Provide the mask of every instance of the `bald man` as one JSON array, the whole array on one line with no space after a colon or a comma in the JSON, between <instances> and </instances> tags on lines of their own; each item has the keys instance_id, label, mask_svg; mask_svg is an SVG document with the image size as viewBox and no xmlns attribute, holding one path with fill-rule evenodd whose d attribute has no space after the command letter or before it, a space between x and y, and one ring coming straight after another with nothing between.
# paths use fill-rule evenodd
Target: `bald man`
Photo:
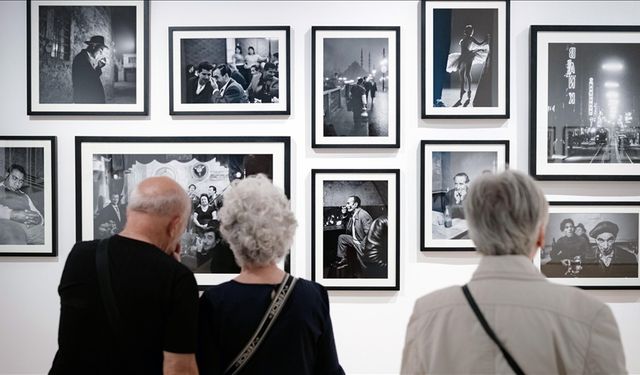
<instances>
[{"instance_id":1,"label":"bald man","mask_svg":"<svg viewBox=\"0 0 640 375\"><path fill-rule=\"evenodd\" d=\"M130 195L125 228L119 233L107 239L76 243L68 256L59 287L61 305L58 348L49 374L197 374L194 354L197 340L197 285L193 274L179 262L180 238L185 229L191 209L191 203L183 188L168 177L152 177L141 182ZM105 250L109 271L99 275L96 259L98 252ZM98 276L109 274L114 303L109 305L104 280ZM109 314L105 306L114 306L117 313ZM98 244L106 240L106 248Z\"/></svg>"}]
</instances>

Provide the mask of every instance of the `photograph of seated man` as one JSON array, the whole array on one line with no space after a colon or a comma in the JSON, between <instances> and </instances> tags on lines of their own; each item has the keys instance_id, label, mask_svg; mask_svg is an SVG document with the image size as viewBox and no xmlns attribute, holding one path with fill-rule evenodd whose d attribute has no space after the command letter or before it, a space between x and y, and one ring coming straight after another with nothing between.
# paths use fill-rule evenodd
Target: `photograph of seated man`
<instances>
[{"instance_id":1,"label":"photograph of seated man","mask_svg":"<svg viewBox=\"0 0 640 375\"><path fill-rule=\"evenodd\" d=\"M25 168L19 164L11 164L6 171L5 179L0 184L0 245L17 244L44 244L44 220L40 210L36 206L28 194L22 190L27 176Z\"/></svg>"}]
</instances>

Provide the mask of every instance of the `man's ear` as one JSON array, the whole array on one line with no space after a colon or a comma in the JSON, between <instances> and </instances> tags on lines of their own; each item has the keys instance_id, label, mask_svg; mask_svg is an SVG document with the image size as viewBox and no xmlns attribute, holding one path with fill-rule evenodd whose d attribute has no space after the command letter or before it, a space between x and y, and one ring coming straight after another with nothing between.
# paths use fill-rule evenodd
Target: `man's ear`
<instances>
[{"instance_id":1,"label":"man's ear","mask_svg":"<svg viewBox=\"0 0 640 375\"><path fill-rule=\"evenodd\" d=\"M170 238L175 238L177 234L180 234L177 232L182 232L184 228L182 228L182 221L180 215L175 215L177 216L173 216L167 225L167 234L168 234Z\"/></svg>"},{"instance_id":2,"label":"man's ear","mask_svg":"<svg viewBox=\"0 0 640 375\"><path fill-rule=\"evenodd\" d=\"M536 249L541 248L544 246L545 240L545 235L546 227L545 225L541 225L537 236L536 243Z\"/></svg>"}]
</instances>

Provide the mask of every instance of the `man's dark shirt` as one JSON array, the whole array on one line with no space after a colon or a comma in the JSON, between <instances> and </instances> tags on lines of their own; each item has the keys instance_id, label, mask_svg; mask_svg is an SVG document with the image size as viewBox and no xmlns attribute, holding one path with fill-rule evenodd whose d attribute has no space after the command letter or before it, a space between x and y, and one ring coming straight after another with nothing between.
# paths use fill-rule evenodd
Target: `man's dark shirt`
<instances>
[{"instance_id":1,"label":"man's dark shirt","mask_svg":"<svg viewBox=\"0 0 640 375\"><path fill-rule=\"evenodd\" d=\"M588 258L583 263L584 270L580 273L582 277L625 277L638 278L638 260L636 255L614 244L613 249L613 258L607 267L599 258L597 254L597 247L596 245Z\"/></svg>"},{"instance_id":2,"label":"man's dark shirt","mask_svg":"<svg viewBox=\"0 0 640 375\"><path fill-rule=\"evenodd\" d=\"M574 234L574 235L570 237L564 236L559 238L555 246L550 253L552 261L557 262L563 259L572 259L577 256L579 256L584 259L588 254L590 250L590 243L583 236L579 236Z\"/></svg>"},{"instance_id":3,"label":"man's dark shirt","mask_svg":"<svg viewBox=\"0 0 640 375\"><path fill-rule=\"evenodd\" d=\"M87 50L83 49L74 57L72 65L72 73L73 99L74 103L105 103L105 94L103 85L101 80L102 68L95 68L92 66L91 59Z\"/></svg>"},{"instance_id":4,"label":"man's dark shirt","mask_svg":"<svg viewBox=\"0 0 640 375\"><path fill-rule=\"evenodd\" d=\"M113 293L118 307L124 332L130 343L117 342L107 319L97 280L95 256L98 241L82 242L75 245L68 257L58 290L61 298L61 308L58 343L59 348L54 359L50 374L162 374L163 351L178 353L194 353L196 348L198 296L195 278L187 268L151 244L115 235L109 239L109 263Z\"/></svg>"},{"instance_id":5,"label":"man's dark shirt","mask_svg":"<svg viewBox=\"0 0 640 375\"><path fill-rule=\"evenodd\" d=\"M187 103L211 103L212 99L213 87L210 81L206 81L203 90L199 93L197 93L199 79L200 78L196 76L189 79L187 83Z\"/></svg>"}]
</instances>

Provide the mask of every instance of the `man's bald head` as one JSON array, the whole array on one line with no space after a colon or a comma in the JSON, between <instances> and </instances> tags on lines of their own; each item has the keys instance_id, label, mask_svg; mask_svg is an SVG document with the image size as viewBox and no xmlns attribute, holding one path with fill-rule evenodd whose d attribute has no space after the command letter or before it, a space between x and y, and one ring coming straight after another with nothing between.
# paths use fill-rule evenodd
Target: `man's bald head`
<instances>
[{"instance_id":1,"label":"man's bald head","mask_svg":"<svg viewBox=\"0 0 640 375\"><path fill-rule=\"evenodd\" d=\"M167 177L162 176L160 177L151 177L144 180L137 185L130 195L128 209L132 211L143 213L151 215L168 217L178 215L189 215L191 202L183 188L172 179Z\"/></svg>"}]
</instances>

